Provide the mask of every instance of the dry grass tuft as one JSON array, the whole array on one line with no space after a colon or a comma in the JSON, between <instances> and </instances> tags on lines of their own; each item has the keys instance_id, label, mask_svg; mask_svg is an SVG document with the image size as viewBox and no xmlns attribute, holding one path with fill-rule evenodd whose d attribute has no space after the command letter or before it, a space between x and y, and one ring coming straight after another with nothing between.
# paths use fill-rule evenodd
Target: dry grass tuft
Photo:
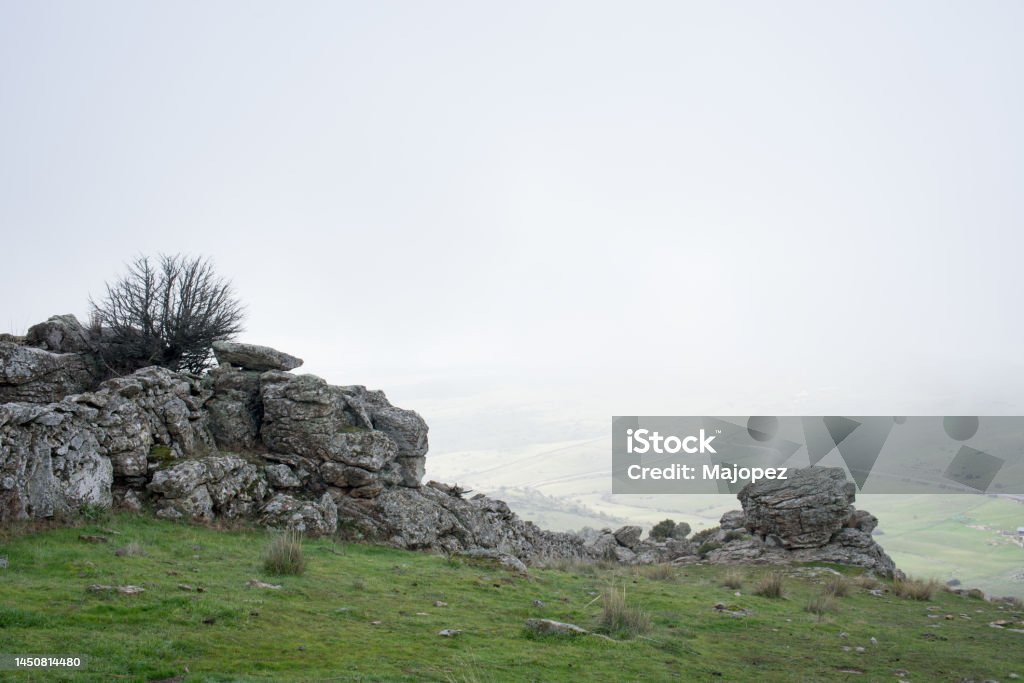
<instances>
[{"instance_id":1,"label":"dry grass tuft","mask_svg":"<svg viewBox=\"0 0 1024 683\"><path fill-rule=\"evenodd\" d=\"M743 574L739 570L733 569L729 569L724 575L722 579L722 585L725 587L736 590L741 588L744 580Z\"/></svg>"},{"instance_id":2,"label":"dry grass tuft","mask_svg":"<svg viewBox=\"0 0 1024 683\"><path fill-rule=\"evenodd\" d=\"M826 614L837 611L836 603L832 596L825 593L823 593L811 598L804 608L807 612L817 615L820 621L824 618Z\"/></svg>"},{"instance_id":3,"label":"dry grass tuft","mask_svg":"<svg viewBox=\"0 0 1024 683\"><path fill-rule=\"evenodd\" d=\"M641 609L627 604L625 585L620 591L612 587L605 590L602 596L602 611L599 623L599 629L605 633L631 637L635 637L649 632L653 626L649 615Z\"/></svg>"},{"instance_id":4,"label":"dry grass tuft","mask_svg":"<svg viewBox=\"0 0 1024 683\"><path fill-rule=\"evenodd\" d=\"M760 579L755 585L753 590L754 594L764 597L771 598L780 598L784 597L784 580L781 572L771 572Z\"/></svg>"},{"instance_id":5,"label":"dry grass tuft","mask_svg":"<svg viewBox=\"0 0 1024 683\"><path fill-rule=\"evenodd\" d=\"M642 567L639 571L640 575L652 580L665 581L673 581L677 578L675 569L671 564L665 563L659 563Z\"/></svg>"},{"instance_id":6,"label":"dry grass tuft","mask_svg":"<svg viewBox=\"0 0 1024 683\"><path fill-rule=\"evenodd\" d=\"M850 582L846 577L833 575L825 583L823 589L823 595L834 598L840 598L848 596L850 592Z\"/></svg>"},{"instance_id":7,"label":"dry grass tuft","mask_svg":"<svg viewBox=\"0 0 1024 683\"><path fill-rule=\"evenodd\" d=\"M274 538L268 547L264 563L264 568L268 573L278 575L301 575L305 569L305 561L302 548L302 533L294 530L288 530Z\"/></svg>"},{"instance_id":8,"label":"dry grass tuft","mask_svg":"<svg viewBox=\"0 0 1024 683\"><path fill-rule=\"evenodd\" d=\"M935 592L941 588L940 584L933 579L923 580L908 577L904 578L898 578L893 581L893 592L897 595L904 598L922 601L927 601L931 600Z\"/></svg>"},{"instance_id":9,"label":"dry grass tuft","mask_svg":"<svg viewBox=\"0 0 1024 683\"><path fill-rule=\"evenodd\" d=\"M881 586L881 582L875 577L869 574L861 574L853 579L853 584L858 587L867 590L873 590L877 589Z\"/></svg>"}]
</instances>

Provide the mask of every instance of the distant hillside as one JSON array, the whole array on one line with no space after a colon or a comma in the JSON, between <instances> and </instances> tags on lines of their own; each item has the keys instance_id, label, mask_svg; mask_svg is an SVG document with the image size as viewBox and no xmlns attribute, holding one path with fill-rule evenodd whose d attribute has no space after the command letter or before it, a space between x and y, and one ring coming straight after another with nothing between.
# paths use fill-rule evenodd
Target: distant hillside
<instances>
[{"instance_id":1,"label":"distant hillside","mask_svg":"<svg viewBox=\"0 0 1024 683\"><path fill-rule=\"evenodd\" d=\"M531 444L523 447L432 454L427 463L428 476L488 492L509 491L498 496L526 519L541 519L546 529L565 530L604 526L604 515L649 527L666 517L689 523L695 531L717 525L722 513L740 507L732 495L611 495L610 452L606 438ZM879 517L880 542L902 570L944 581L955 579L993 594L1024 597L1024 548L1005 536L1024 524L1024 504L1011 498L976 495L858 495L858 504ZM574 515L563 514L568 509L578 510Z\"/></svg>"}]
</instances>

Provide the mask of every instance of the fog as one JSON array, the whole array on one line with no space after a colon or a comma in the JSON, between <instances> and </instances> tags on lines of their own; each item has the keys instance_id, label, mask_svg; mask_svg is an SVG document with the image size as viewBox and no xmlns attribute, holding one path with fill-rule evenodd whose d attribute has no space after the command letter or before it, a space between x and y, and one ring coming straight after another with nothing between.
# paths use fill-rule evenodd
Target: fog
<instances>
[{"instance_id":1,"label":"fog","mask_svg":"<svg viewBox=\"0 0 1024 683\"><path fill-rule=\"evenodd\" d=\"M274 346L305 358L304 370L341 382L383 387L397 404L420 410L431 423L435 450L483 443L507 420L556 433L602 433L613 414L1016 414L1022 411L1022 166L1021 4L1012 2L710 3L169 3L0 2L0 225L3 231L0 326L17 333L55 313L87 314L87 302L137 254L184 253L210 256L249 307L245 340Z\"/></svg>"}]
</instances>

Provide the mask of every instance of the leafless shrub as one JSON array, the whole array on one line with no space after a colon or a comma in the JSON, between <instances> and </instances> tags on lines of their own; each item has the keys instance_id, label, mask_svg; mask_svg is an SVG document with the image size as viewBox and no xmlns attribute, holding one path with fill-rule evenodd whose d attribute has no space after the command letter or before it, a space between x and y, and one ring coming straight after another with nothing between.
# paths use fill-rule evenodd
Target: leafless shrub
<instances>
[{"instance_id":1,"label":"leafless shrub","mask_svg":"<svg viewBox=\"0 0 1024 683\"><path fill-rule=\"evenodd\" d=\"M142 255L128 265L128 272L114 283L107 283L105 295L98 301L90 298L92 325L100 330L102 339L101 352L104 361L114 373L125 373L151 365L199 373L209 365L213 342L227 339L241 332L244 309L235 296L231 283L216 274L210 261L202 257L170 256L161 254L155 259Z\"/></svg>"}]
</instances>

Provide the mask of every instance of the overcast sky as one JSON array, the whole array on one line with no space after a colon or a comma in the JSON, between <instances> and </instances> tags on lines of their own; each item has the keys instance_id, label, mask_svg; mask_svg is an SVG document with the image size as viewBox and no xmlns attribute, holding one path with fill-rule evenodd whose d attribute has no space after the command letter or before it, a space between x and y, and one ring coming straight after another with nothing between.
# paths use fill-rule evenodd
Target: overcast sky
<instances>
[{"instance_id":1,"label":"overcast sky","mask_svg":"<svg viewBox=\"0 0 1024 683\"><path fill-rule=\"evenodd\" d=\"M398 403L424 411L541 400L556 414L606 423L611 414L1019 413L1024 409L1022 224L1024 5L1018 2L361 2L0 2L0 326L18 332L54 313L87 311L86 301L134 255L182 252L211 256L249 306L247 341L272 345L306 358L305 369L337 382L383 387Z\"/></svg>"}]
</instances>

